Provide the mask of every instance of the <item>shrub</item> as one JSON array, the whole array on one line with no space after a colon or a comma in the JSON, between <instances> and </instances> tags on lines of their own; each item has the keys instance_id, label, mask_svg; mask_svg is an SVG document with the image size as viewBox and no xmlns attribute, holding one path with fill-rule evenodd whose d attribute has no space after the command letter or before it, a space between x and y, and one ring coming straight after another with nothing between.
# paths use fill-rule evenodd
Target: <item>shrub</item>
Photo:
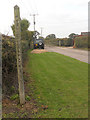
<instances>
[{"instance_id":1,"label":"shrub","mask_svg":"<svg viewBox=\"0 0 90 120\"><path fill-rule=\"evenodd\" d=\"M12 94L12 90L11 86L14 86L15 88L15 92L17 92L18 86L17 71L17 67L16 52L16 45L15 40L14 38L5 36L6 37L2 37L2 73L3 89L3 93L6 94ZM28 41L23 41L21 42L22 46L22 51L23 55L22 53L23 62L24 64L24 62L26 59L26 58L25 54L29 47L28 45Z\"/></svg>"},{"instance_id":2,"label":"shrub","mask_svg":"<svg viewBox=\"0 0 90 120\"><path fill-rule=\"evenodd\" d=\"M75 41L75 47L78 48L88 48L88 36L83 36L79 37L76 37L74 41Z\"/></svg>"},{"instance_id":3,"label":"shrub","mask_svg":"<svg viewBox=\"0 0 90 120\"><path fill-rule=\"evenodd\" d=\"M19 95L17 94L15 94L11 96L10 99L13 100L20 98L19 97Z\"/></svg>"},{"instance_id":4,"label":"shrub","mask_svg":"<svg viewBox=\"0 0 90 120\"><path fill-rule=\"evenodd\" d=\"M73 46L73 39L69 38L62 38L64 39L60 39L57 41L61 41L61 46L67 46L65 47L69 46Z\"/></svg>"},{"instance_id":5,"label":"shrub","mask_svg":"<svg viewBox=\"0 0 90 120\"><path fill-rule=\"evenodd\" d=\"M47 39L47 38L44 40L46 45L48 45L57 46L58 44L58 39Z\"/></svg>"},{"instance_id":6,"label":"shrub","mask_svg":"<svg viewBox=\"0 0 90 120\"><path fill-rule=\"evenodd\" d=\"M27 101L30 101L30 96L26 95L28 96L25 97Z\"/></svg>"},{"instance_id":7,"label":"shrub","mask_svg":"<svg viewBox=\"0 0 90 120\"><path fill-rule=\"evenodd\" d=\"M15 39L14 38L6 37L4 38L2 38L2 75L3 89L3 93L6 94L11 92L12 90L11 89L11 85L12 87L14 83L17 87L17 68L16 64L17 66L16 62L17 64L16 57L16 50L15 46L16 48L15 43Z\"/></svg>"}]
</instances>

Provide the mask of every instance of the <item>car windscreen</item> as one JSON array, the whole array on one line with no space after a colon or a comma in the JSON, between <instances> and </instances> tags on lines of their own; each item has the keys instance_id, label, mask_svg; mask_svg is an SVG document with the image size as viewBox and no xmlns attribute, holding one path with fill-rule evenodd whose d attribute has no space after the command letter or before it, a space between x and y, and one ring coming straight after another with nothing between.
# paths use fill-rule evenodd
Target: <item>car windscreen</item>
<instances>
[{"instance_id":1,"label":"car windscreen","mask_svg":"<svg viewBox=\"0 0 90 120\"><path fill-rule=\"evenodd\" d=\"M34 44L35 42L35 44L38 43L42 42L43 44L43 40L35 40Z\"/></svg>"}]
</instances>

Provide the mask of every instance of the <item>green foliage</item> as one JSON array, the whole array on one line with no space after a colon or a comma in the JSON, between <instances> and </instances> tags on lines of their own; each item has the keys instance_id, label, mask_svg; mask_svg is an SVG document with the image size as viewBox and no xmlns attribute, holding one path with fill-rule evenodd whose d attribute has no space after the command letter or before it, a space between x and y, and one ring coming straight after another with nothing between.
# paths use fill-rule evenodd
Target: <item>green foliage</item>
<instances>
[{"instance_id":1,"label":"green foliage","mask_svg":"<svg viewBox=\"0 0 90 120\"><path fill-rule=\"evenodd\" d=\"M6 94L10 95L14 92L15 94L18 90L17 91L18 86L17 71L17 67L16 52L16 47L15 38L9 37L10 36L6 37L2 37L2 72L3 88L3 93ZM23 65L24 65L24 61L26 60L25 56L25 52L29 49L28 42L29 41L25 41L25 40L21 42L22 48ZM14 88L15 86L15 90L14 90L13 86ZM13 87L11 87L12 85Z\"/></svg>"},{"instance_id":2,"label":"green foliage","mask_svg":"<svg viewBox=\"0 0 90 120\"><path fill-rule=\"evenodd\" d=\"M61 42L61 46L73 46L73 39L69 38L62 38L64 39L59 39Z\"/></svg>"},{"instance_id":3,"label":"green foliage","mask_svg":"<svg viewBox=\"0 0 90 120\"><path fill-rule=\"evenodd\" d=\"M15 94L11 96L10 99L13 100L20 98L19 97L19 95L17 94Z\"/></svg>"},{"instance_id":4,"label":"green foliage","mask_svg":"<svg viewBox=\"0 0 90 120\"><path fill-rule=\"evenodd\" d=\"M40 36L39 39L43 39L44 41L44 37Z\"/></svg>"},{"instance_id":5,"label":"green foliage","mask_svg":"<svg viewBox=\"0 0 90 120\"><path fill-rule=\"evenodd\" d=\"M45 38L45 44L48 45L57 46L58 44L58 40L56 39L51 39Z\"/></svg>"},{"instance_id":6,"label":"green foliage","mask_svg":"<svg viewBox=\"0 0 90 120\"><path fill-rule=\"evenodd\" d=\"M33 31L29 31L28 29L30 24L28 20L24 19L22 20L21 21L21 40L24 40L22 41L27 40L28 42L28 47L31 48L32 48L32 43L34 32ZM11 27L14 35L15 37L15 25L14 23Z\"/></svg>"},{"instance_id":7,"label":"green foliage","mask_svg":"<svg viewBox=\"0 0 90 120\"><path fill-rule=\"evenodd\" d=\"M28 29L30 24L28 20L27 19L23 19L22 21L21 19L21 32L29 30Z\"/></svg>"},{"instance_id":8,"label":"green foliage","mask_svg":"<svg viewBox=\"0 0 90 120\"><path fill-rule=\"evenodd\" d=\"M28 30L30 24L28 20L24 19L22 20L21 21L21 33L22 31L24 35L24 32ZM11 27L14 35L15 37L15 25L14 23Z\"/></svg>"},{"instance_id":9,"label":"green foliage","mask_svg":"<svg viewBox=\"0 0 90 120\"><path fill-rule=\"evenodd\" d=\"M25 98L27 101L30 101L30 96L27 95Z\"/></svg>"},{"instance_id":10,"label":"green foliage","mask_svg":"<svg viewBox=\"0 0 90 120\"><path fill-rule=\"evenodd\" d=\"M73 39L74 38L76 34L75 33L71 33L69 36L70 39Z\"/></svg>"},{"instance_id":11,"label":"green foliage","mask_svg":"<svg viewBox=\"0 0 90 120\"><path fill-rule=\"evenodd\" d=\"M16 71L16 52L15 43L15 39L13 38L9 38L5 39L2 39L2 63L3 61L2 67L3 71L2 69L3 73L9 73L15 71Z\"/></svg>"},{"instance_id":12,"label":"green foliage","mask_svg":"<svg viewBox=\"0 0 90 120\"><path fill-rule=\"evenodd\" d=\"M50 35L46 36L46 39L56 39L56 35L54 34L48 34Z\"/></svg>"},{"instance_id":13,"label":"green foliage","mask_svg":"<svg viewBox=\"0 0 90 120\"><path fill-rule=\"evenodd\" d=\"M13 32L14 37L15 35L15 27L14 23L11 27Z\"/></svg>"},{"instance_id":14,"label":"green foliage","mask_svg":"<svg viewBox=\"0 0 90 120\"><path fill-rule=\"evenodd\" d=\"M13 86L12 85L10 89L12 94L13 93L15 92L15 87Z\"/></svg>"},{"instance_id":15,"label":"green foliage","mask_svg":"<svg viewBox=\"0 0 90 120\"><path fill-rule=\"evenodd\" d=\"M50 39L46 38L45 40L45 44L49 45L58 46L59 44L59 40L61 44L61 46L73 46L73 39L69 38L65 38L59 39L60 38L54 39Z\"/></svg>"},{"instance_id":16,"label":"green foliage","mask_svg":"<svg viewBox=\"0 0 90 120\"><path fill-rule=\"evenodd\" d=\"M3 116L3 120L4 118L7 119L7 118L15 120L16 119L21 118L19 119L23 118L21 119L26 118L27 118L28 113L26 112L22 112L24 111L20 112L22 111L16 111L11 113L5 114L3 114L2 118Z\"/></svg>"},{"instance_id":17,"label":"green foliage","mask_svg":"<svg viewBox=\"0 0 90 120\"><path fill-rule=\"evenodd\" d=\"M63 46L68 46L68 38L63 38Z\"/></svg>"},{"instance_id":18,"label":"green foliage","mask_svg":"<svg viewBox=\"0 0 90 120\"><path fill-rule=\"evenodd\" d=\"M80 36L82 37L77 37L74 39L75 43L75 47L78 48L88 48L88 36Z\"/></svg>"},{"instance_id":19,"label":"green foliage","mask_svg":"<svg viewBox=\"0 0 90 120\"><path fill-rule=\"evenodd\" d=\"M7 37L2 37L2 74L3 88L3 93L6 94L12 94L14 92L12 87L10 86L18 86L17 77L17 67L16 52L16 48L15 39L11 37L9 37L5 36ZM16 89L15 90L16 92Z\"/></svg>"}]
</instances>

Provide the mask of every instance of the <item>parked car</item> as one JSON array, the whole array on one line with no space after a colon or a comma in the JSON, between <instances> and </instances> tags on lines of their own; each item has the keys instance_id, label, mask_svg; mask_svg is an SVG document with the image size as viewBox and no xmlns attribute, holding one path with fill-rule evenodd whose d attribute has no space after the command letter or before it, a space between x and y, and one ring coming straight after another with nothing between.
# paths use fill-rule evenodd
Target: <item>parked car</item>
<instances>
[{"instance_id":1,"label":"parked car","mask_svg":"<svg viewBox=\"0 0 90 120\"><path fill-rule=\"evenodd\" d=\"M39 48L40 49L44 49L44 40L42 39L36 39L34 42L34 49Z\"/></svg>"}]
</instances>

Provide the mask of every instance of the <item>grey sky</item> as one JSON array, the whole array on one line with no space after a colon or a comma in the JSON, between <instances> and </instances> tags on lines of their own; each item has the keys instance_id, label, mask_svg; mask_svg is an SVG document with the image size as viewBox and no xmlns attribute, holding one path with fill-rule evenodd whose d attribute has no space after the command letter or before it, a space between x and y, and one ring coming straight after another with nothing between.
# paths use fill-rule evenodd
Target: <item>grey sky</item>
<instances>
[{"instance_id":1,"label":"grey sky","mask_svg":"<svg viewBox=\"0 0 90 120\"><path fill-rule=\"evenodd\" d=\"M39 28L43 27L43 35L44 37L49 34L56 34L56 36L60 38L64 37L68 37L69 34L75 32L73 33L79 34L82 32L88 31L88 0L76 0L78 1L72 0L1 0L0 9L1 18L0 21L0 32L5 34L9 33L9 35L12 35L12 31L10 26L13 24L14 18L14 10L13 6L17 4L20 8L20 10L21 18L25 18L28 19L31 24L29 30L33 30L33 17L29 14L37 13L40 15L36 16L36 30L40 32L42 30Z\"/></svg>"}]
</instances>

